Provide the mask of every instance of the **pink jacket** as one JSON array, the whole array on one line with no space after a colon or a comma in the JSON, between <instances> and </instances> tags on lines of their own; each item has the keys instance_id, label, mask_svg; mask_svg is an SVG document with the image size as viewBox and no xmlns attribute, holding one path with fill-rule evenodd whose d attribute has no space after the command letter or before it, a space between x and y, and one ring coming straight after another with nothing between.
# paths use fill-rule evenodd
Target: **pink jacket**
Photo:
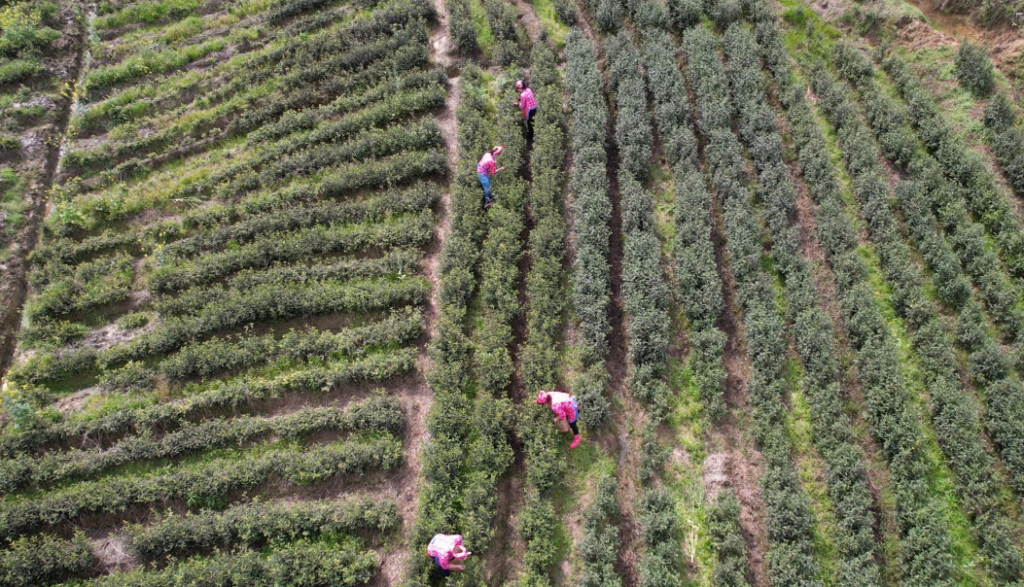
<instances>
[{"instance_id":1,"label":"pink jacket","mask_svg":"<svg viewBox=\"0 0 1024 587\"><path fill-rule=\"evenodd\" d=\"M537 106L534 94L530 88L526 88L521 92L519 105L523 113L524 120L527 117L528 111L536 108Z\"/></svg>"},{"instance_id":2,"label":"pink jacket","mask_svg":"<svg viewBox=\"0 0 1024 587\"><path fill-rule=\"evenodd\" d=\"M490 177L494 176L496 172L496 163L492 153L487 151L480 160L477 167L477 174L484 174Z\"/></svg>"},{"instance_id":3,"label":"pink jacket","mask_svg":"<svg viewBox=\"0 0 1024 587\"><path fill-rule=\"evenodd\" d=\"M441 568L448 571L452 560L457 558L454 552L455 547L463 544L463 537L460 535L454 535L436 534L429 544L427 550L428 555L432 557L436 557Z\"/></svg>"},{"instance_id":4,"label":"pink jacket","mask_svg":"<svg viewBox=\"0 0 1024 587\"><path fill-rule=\"evenodd\" d=\"M550 405L552 410L556 415L558 419L572 422L577 419L577 411L575 399L569 394L562 392L553 391L548 393Z\"/></svg>"}]
</instances>

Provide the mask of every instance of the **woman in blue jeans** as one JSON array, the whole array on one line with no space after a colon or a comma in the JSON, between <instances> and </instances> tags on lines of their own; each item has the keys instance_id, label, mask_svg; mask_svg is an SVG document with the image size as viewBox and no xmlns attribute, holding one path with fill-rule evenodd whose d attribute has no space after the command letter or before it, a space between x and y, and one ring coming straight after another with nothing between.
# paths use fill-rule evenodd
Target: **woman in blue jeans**
<instances>
[{"instance_id":1,"label":"woman in blue jeans","mask_svg":"<svg viewBox=\"0 0 1024 587\"><path fill-rule=\"evenodd\" d=\"M491 184L491 178L497 173L505 169L505 167L497 168L495 158L503 152L504 146L497 146L485 153L478 163L477 170L480 183L484 193L484 200L483 204L485 209L490 207L492 199Z\"/></svg>"}]
</instances>

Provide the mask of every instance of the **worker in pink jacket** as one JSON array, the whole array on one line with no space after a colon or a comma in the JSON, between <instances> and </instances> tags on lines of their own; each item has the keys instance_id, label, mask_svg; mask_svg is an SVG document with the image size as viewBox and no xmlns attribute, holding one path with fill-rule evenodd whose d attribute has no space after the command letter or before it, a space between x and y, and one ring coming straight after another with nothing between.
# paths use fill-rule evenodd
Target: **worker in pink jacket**
<instances>
[{"instance_id":1,"label":"worker in pink jacket","mask_svg":"<svg viewBox=\"0 0 1024 587\"><path fill-rule=\"evenodd\" d=\"M436 534L432 539L427 548L427 552L434 562L440 569L443 576L448 578L451 570L464 571L466 566L452 563L452 561L463 561L471 554L463 545L463 537L459 535Z\"/></svg>"},{"instance_id":2,"label":"worker in pink jacket","mask_svg":"<svg viewBox=\"0 0 1024 587\"><path fill-rule=\"evenodd\" d=\"M477 165L477 171L479 180L484 193L483 205L485 209L490 207L492 202L493 197L491 189L491 179L497 173L505 169L506 167L496 168L496 157L500 155L505 147L500 145L484 153Z\"/></svg>"},{"instance_id":3,"label":"worker in pink jacket","mask_svg":"<svg viewBox=\"0 0 1024 587\"><path fill-rule=\"evenodd\" d=\"M527 141L532 143L534 130L533 127L533 120L536 114L537 109L537 105L534 93L523 80L516 81L516 87L520 94L518 105L522 112L527 125Z\"/></svg>"},{"instance_id":4,"label":"worker in pink jacket","mask_svg":"<svg viewBox=\"0 0 1024 587\"><path fill-rule=\"evenodd\" d=\"M545 391L541 390L536 400L538 404L545 404L550 402L551 408L556 415L555 421L564 432L572 431L574 436L569 448L574 449L581 443L581 436L577 424L579 410L576 398L566 393L555 391Z\"/></svg>"}]
</instances>

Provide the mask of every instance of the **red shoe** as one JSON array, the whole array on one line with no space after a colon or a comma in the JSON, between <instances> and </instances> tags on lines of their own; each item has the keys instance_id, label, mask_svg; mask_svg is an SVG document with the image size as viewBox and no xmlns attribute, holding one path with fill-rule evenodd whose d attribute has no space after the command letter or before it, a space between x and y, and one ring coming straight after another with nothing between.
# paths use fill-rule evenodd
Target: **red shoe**
<instances>
[{"instance_id":1,"label":"red shoe","mask_svg":"<svg viewBox=\"0 0 1024 587\"><path fill-rule=\"evenodd\" d=\"M574 435L573 441L570 445L570 449L574 449L578 447L582 440L581 435Z\"/></svg>"}]
</instances>

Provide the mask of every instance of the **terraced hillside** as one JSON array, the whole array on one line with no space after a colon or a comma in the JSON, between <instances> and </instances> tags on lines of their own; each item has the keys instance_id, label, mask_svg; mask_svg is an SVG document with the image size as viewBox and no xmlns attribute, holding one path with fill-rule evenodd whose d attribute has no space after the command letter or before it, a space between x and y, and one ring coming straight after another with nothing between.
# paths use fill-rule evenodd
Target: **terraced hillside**
<instances>
[{"instance_id":1,"label":"terraced hillside","mask_svg":"<svg viewBox=\"0 0 1024 587\"><path fill-rule=\"evenodd\" d=\"M147 0L96 3L30 1L0 12L0 75L4 197L4 389L0 397L0 585L195 586L489 585L615 587L734 586L997 586L1024 582L1024 297L1024 207L1020 199L1021 103L982 49L965 42L955 51L911 46L851 18L835 26L799 0L437 0L292 0ZM583 444L574 450L533 397L552 388L570 391L580 401ZM471 551L466 570L445 580L424 549L435 533L460 533ZM483 208L476 162L495 145L503 145L491 208ZM526 79L540 105L529 136L519 109L515 80Z\"/></svg>"}]
</instances>

